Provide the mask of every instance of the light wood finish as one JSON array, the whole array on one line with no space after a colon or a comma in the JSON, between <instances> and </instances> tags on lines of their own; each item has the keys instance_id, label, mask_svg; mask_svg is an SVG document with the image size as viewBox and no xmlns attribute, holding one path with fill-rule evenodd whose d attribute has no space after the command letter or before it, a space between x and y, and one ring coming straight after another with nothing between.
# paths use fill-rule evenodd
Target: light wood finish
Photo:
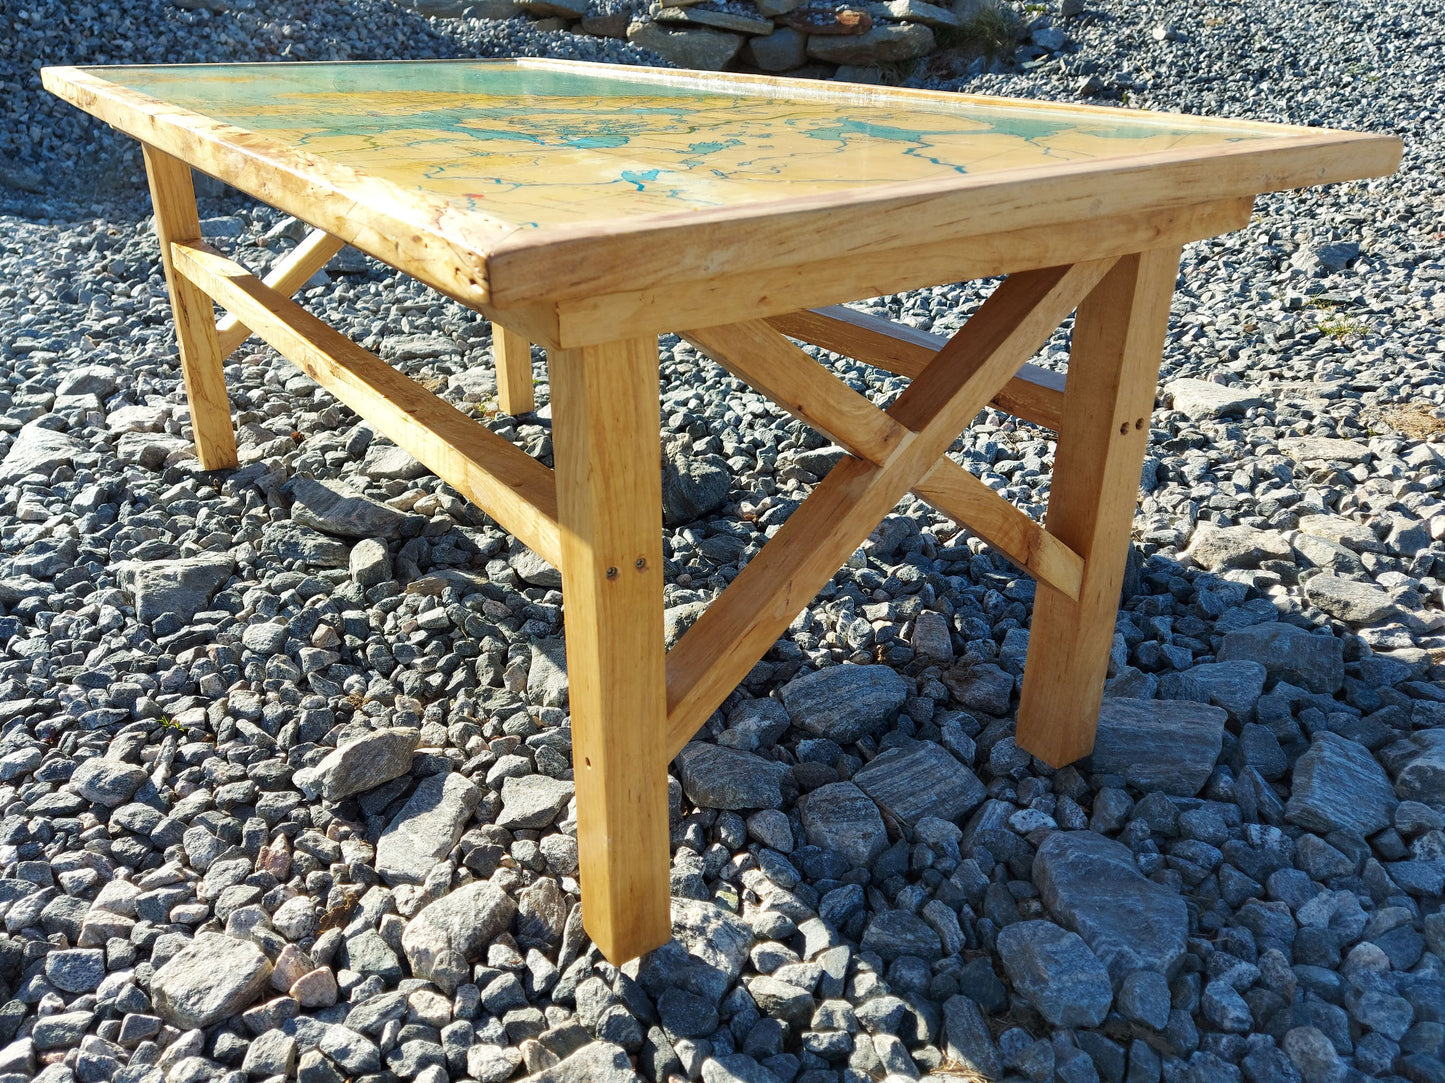
<instances>
[{"instance_id":1,"label":"light wood finish","mask_svg":"<svg viewBox=\"0 0 1445 1083\"><path fill-rule=\"evenodd\" d=\"M783 334L837 353L911 378L919 375L948 338L842 306L830 306L770 318L767 322ZM1027 363L990 401L990 406L1057 432L1063 401L1065 375Z\"/></svg>"},{"instance_id":2,"label":"light wood finish","mask_svg":"<svg viewBox=\"0 0 1445 1083\"><path fill-rule=\"evenodd\" d=\"M862 395L851 389L763 321L747 321L724 326L683 331L679 335L739 378L841 446L877 465L885 465L906 441L908 431Z\"/></svg>"},{"instance_id":3,"label":"light wood finish","mask_svg":"<svg viewBox=\"0 0 1445 1083\"><path fill-rule=\"evenodd\" d=\"M502 526L556 567L562 559L557 517L557 495L551 471L516 447L423 388L294 303L269 288L243 268L199 241L170 246L176 270L236 315L271 346L431 470L495 518Z\"/></svg>"},{"instance_id":4,"label":"light wood finish","mask_svg":"<svg viewBox=\"0 0 1445 1083\"><path fill-rule=\"evenodd\" d=\"M321 230L311 230L303 240L274 266L262 279L264 284L284 296L291 296L345 246L345 241ZM222 357L229 357L251 333L234 315L228 315L217 324L217 331Z\"/></svg>"},{"instance_id":5,"label":"light wood finish","mask_svg":"<svg viewBox=\"0 0 1445 1083\"><path fill-rule=\"evenodd\" d=\"M662 600L663 575L658 358L655 339L637 339L595 348L554 352L549 358L556 469L562 528L562 567L584 926L607 958L618 965L669 938L669 843Z\"/></svg>"},{"instance_id":6,"label":"light wood finish","mask_svg":"<svg viewBox=\"0 0 1445 1083\"><path fill-rule=\"evenodd\" d=\"M223 356L217 336L211 300L205 293L177 273L170 253L173 242L199 241L201 234L189 165L149 146L142 147L155 217L155 222L174 319L179 354L189 406L197 456L203 469L216 470L238 466L238 456L223 370Z\"/></svg>"},{"instance_id":7,"label":"light wood finish","mask_svg":"<svg viewBox=\"0 0 1445 1083\"><path fill-rule=\"evenodd\" d=\"M1205 204L1141 211L1057 226L1032 226L970 238L966 241L895 237L891 246L845 258L814 258L804 254L801 237L798 265L707 276L690 281L679 278L656 287L636 287L637 276L621 272L594 285L595 293L549 305L547 328L539 331L567 344L590 344L615 334L638 334L728 321L721 314L766 318L813 307L941 283L983 278L1060 265L1083 259L1115 257L1148 248L1178 244L1246 227L1253 201L1237 199Z\"/></svg>"},{"instance_id":8,"label":"light wood finish","mask_svg":"<svg viewBox=\"0 0 1445 1083\"><path fill-rule=\"evenodd\" d=\"M494 356L498 389L498 402L502 412L514 416L531 412L535 407L531 359L531 346L528 339L494 322L492 329Z\"/></svg>"},{"instance_id":9,"label":"light wood finish","mask_svg":"<svg viewBox=\"0 0 1445 1083\"><path fill-rule=\"evenodd\" d=\"M1084 564L1080 555L961 466L944 458L912 489L916 494L946 515L988 542L1022 569L1067 597L1077 597L1081 588Z\"/></svg>"},{"instance_id":10,"label":"light wood finish","mask_svg":"<svg viewBox=\"0 0 1445 1083\"><path fill-rule=\"evenodd\" d=\"M1114 629L1162 349L1180 252L1171 247L1120 260L1081 305L1075 319L1064 420L1057 445L1046 528L1085 558L1084 579L1076 601L1040 582L1036 594L1016 736L1018 746L1059 767L1091 752Z\"/></svg>"},{"instance_id":11,"label":"light wood finish","mask_svg":"<svg viewBox=\"0 0 1445 1083\"><path fill-rule=\"evenodd\" d=\"M910 431L831 374L762 320L681 333L683 337L733 373L858 457L882 468L908 442ZM1029 572L1073 598L1077 596L1084 564L1079 556L955 462L943 456L912 489L949 517L964 523Z\"/></svg>"},{"instance_id":12,"label":"light wood finish","mask_svg":"<svg viewBox=\"0 0 1445 1083\"><path fill-rule=\"evenodd\" d=\"M678 752L799 612L901 498L930 469L993 393L1046 339L1110 265L1108 260L1022 273L1007 279L891 407L887 414L911 431L884 467L851 457L841 460L765 546L682 637L667 657L669 753Z\"/></svg>"}]
</instances>

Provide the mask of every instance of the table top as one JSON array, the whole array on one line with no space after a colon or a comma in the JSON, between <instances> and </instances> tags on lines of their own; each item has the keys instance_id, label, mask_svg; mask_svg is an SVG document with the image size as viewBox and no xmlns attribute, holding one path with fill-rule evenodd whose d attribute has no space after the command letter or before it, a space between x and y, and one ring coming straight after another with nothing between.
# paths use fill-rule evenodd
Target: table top
<instances>
[{"instance_id":1,"label":"table top","mask_svg":"<svg viewBox=\"0 0 1445 1083\"><path fill-rule=\"evenodd\" d=\"M1093 214L1107 214L1110 195L1124 209L1229 197L1385 171L1399 143L1388 137L1126 110L807 81L531 60L183 65L46 69L45 86L81 107L208 172L321 225L348 216L355 230L374 216L378 232L422 227L469 256L467 271L479 289L490 290L494 257L564 244L572 261L625 235L673 235L683 249L706 241L696 230L733 223L820 221L841 212L907 216L937 237L924 203L949 199L946 228L960 235L1000 226L997 194L1031 182L1068 183L1073 195L1097 193ZM1046 187L1009 203L1047 222L1051 204ZM1191 190L1205 173L1217 178L1211 191Z\"/></svg>"}]
</instances>

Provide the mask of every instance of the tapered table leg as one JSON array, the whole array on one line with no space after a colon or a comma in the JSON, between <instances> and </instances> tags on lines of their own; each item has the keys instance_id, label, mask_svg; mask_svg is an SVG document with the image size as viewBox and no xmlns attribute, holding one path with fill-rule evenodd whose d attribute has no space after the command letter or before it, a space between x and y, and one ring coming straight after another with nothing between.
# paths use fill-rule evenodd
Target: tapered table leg
<instances>
[{"instance_id":1,"label":"tapered table leg","mask_svg":"<svg viewBox=\"0 0 1445 1083\"><path fill-rule=\"evenodd\" d=\"M554 351L549 357L576 792L584 926L604 955L617 965L665 942L670 937L666 711L664 665L658 355L655 338L640 338L593 347Z\"/></svg>"},{"instance_id":2,"label":"tapered table leg","mask_svg":"<svg viewBox=\"0 0 1445 1083\"><path fill-rule=\"evenodd\" d=\"M203 470L231 469L239 464L223 370L224 358L219 341L212 302L199 288L178 274L172 265L170 243L201 240L201 235L190 167L176 158L148 146L142 146L156 221L156 226L169 292L198 458Z\"/></svg>"},{"instance_id":3,"label":"tapered table leg","mask_svg":"<svg viewBox=\"0 0 1445 1083\"><path fill-rule=\"evenodd\" d=\"M515 416L533 411L535 404L532 377L530 343L526 337L493 323L493 348L498 388L498 403L503 413Z\"/></svg>"},{"instance_id":4,"label":"tapered table leg","mask_svg":"<svg viewBox=\"0 0 1445 1083\"><path fill-rule=\"evenodd\" d=\"M1178 268L1179 249L1172 246L1122 258L1077 308L1063 411L1045 526L1050 532L1084 558L1085 568L1077 602L1040 581L1037 587L1016 735L1018 745L1053 766L1063 766L1092 751L1114 629L1172 294Z\"/></svg>"}]
</instances>

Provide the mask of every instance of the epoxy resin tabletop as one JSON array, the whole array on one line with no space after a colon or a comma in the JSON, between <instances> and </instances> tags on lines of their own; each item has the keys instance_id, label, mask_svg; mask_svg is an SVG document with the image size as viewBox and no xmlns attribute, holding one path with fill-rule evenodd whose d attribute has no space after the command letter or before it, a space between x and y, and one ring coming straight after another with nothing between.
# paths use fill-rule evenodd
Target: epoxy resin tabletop
<instances>
[{"instance_id":1,"label":"epoxy resin tabletop","mask_svg":"<svg viewBox=\"0 0 1445 1083\"><path fill-rule=\"evenodd\" d=\"M610 220L693 209L727 207L1058 163L1127 158L1157 152L1278 138L1279 127L1141 112L1065 107L817 84L811 94L758 82L734 86L691 74L640 73L623 68L566 68L511 61L412 62L138 66L85 69L108 82L463 208L523 227Z\"/></svg>"}]
</instances>

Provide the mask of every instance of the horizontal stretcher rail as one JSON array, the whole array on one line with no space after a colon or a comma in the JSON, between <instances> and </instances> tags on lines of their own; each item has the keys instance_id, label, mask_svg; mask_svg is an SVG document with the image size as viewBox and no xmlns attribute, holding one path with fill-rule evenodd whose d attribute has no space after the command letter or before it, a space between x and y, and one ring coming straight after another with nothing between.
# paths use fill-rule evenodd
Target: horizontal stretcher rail
<instances>
[{"instance_id":1,"label":"horizontal stretcher rail","mask_svg":"<svg viewBox=\"0 0 1445 1083\"><path fill-rule=\"evenodd\" d=\"M554 566L560 568L561 550L556 490L552 471L450 404L431 393L202 242L178 242L170 245L174 268L312 378L495 519L505 529Z\"/></svg>"}]
</instances>

